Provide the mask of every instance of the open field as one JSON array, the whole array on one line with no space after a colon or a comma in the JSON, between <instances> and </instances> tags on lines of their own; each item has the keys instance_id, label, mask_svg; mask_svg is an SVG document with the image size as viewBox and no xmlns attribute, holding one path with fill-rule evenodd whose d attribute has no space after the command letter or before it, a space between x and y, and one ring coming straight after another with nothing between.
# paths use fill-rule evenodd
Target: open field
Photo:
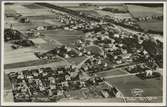
<instances>
[{"instance_id":1,"label":"open field","mask_svg":"<svg viewBox=\"0 0 167 107\"><path fill-rule=\"evenodd\" d=\"M9 43L4 43L4 51L7 52L13 51L12 47L11 49L11 44Z\"/></svg>"},{"instance_id":2,"label":"open field","mask_svg":"<svg viewBox=\"0 0 167 107\"><path fill-rule=\"evenodd\" d=\"M47 64L54 62L58 62L62 60L58 58L56 59L52 60L54 61L44 60L38 60L40 59L28 61L20 62L9 64L5 64L4 67L5 69L9 69L23 67L31 66L35 66Z\"/></svg>"},{"instance_id":3,"label":"open field","mask_svg":"<svg viewBox=\"0 0 167 107\"><path fill-rule=\"evenodd\" d=\"M51 40L56 40L65 45L70 45L75 41L81 38L84 38L84 33L80 31L75 31L61 30L50 30L46 31L39 31L42 33L40 34L47 35L45 36Z\"/></svg>"},{"instance_id":4,"label":"open field","mask_svg":"<svg viewBox=\"0 0 167 107\"><path fill-rule=\"evenodd\" d=\"M132 17L136 18L141 17L146 17L151 16L149 17L154 16L163 16L163 7L148 7L136 5L127 5L127 7L132 16ZM162 32L163 30L163 21L157 21L151 22L151 21L149 22L138 22L139 26L146 31L150 30L155 31Z\"/></svg>"},{"instance_id":5,"label":"open field","mask_svg":"<svg viewBox=\"0 0 167 107\"><path fill-rule=\"evenodd\" d=\"M143 6L131 5L127 5L129 11L134 17L138 17L153 16L159 16L163 15L163 8L161 7L147 7Z\"/></svg>"},{"instance_id":6,"label":"open field","mask_svg":"<svg viewBox=\"0 0 167 107\"><path fill-rule=\"evenodd\" d=\"M44 7L34 4L27 4L23 5L23 6L29 9L39 9L44 8Z\"/></svg>"},{"instance_id":7,"label":"open field","mask_svg":"<svg viewBox=\"0 0 167 107\"><path fill-rule=\"evenodd\" d=\"M98 8L93 6L83 7L79 6L81 7L77 6L79 7L75 6L77 7L68 7L68 8L73 10L82 12L88 15L91 15L96 17L108 15L108 16L120 19L129 18L131 18L131 15L128 13L113 13L108 11L104 11L99 9ZM120 11L127 11L127 10L126 6L124 6L121 4L115 4L113 5L107 4L103 7L103 4L95 4L97 5L101 5L103 8L104 8L118 9Z\"/></svg>"},{"instance_id":8,"label":"open field","mask_svg":"<svg viewBox=\"0 0 167 107\"><path fill-rule=\"evenodd\" d=\"M15 11L18 13L22 14L24 16L32 16L36 15L34 16L39 15L50 15L51 13L47 11L49 10L44 7L38 6L42 8L34 8L36 9L32 8L31 9L19 4L13 4L15 5L5 6L6 10L10 10ZM39 12L36 12L37 11Z\"/></svg>"},{"instance_id":9,"label":"open field","mask_svg":"<svg viewBox=\"0 0 167 107\"><path fill-rule=\"evenodd\" d=\"M133 97L133 94L131 92L132 89L137 88L141 89L145 92L143 92L143 96L162 96L162 89L159 87L162 87L162 77L159 81L159 79L152 79L142 80L135 76L131 76L133 75L129 76L125 76L123 77L113 78L107 79L107 81L115 86L123 93L125 97Z\"/></svg>"},{"instance_id":10,"label":"open field","mask_svg":"<svg viewBox=\"0 0 167 107\"><path fill-rule=\"evenodd\" d=\"M4 64L8 64L22 62L35 60L39 59L34 55L33 51L35 51L31 48L19 48L21 49L13 50L11 52L11 50L7 52L3 53L5 54L4 58L5 60L4 59Z\"/></svg>"},{"instance_id":11,"label":"open field","mask_svg":"<svg viewBox=\"0 0 167 107\"><path fill-rule=\"evenodd\" d=\"M97 73L97 75L103 77L116 75L120 75L127 74L126 71L122 71L121 69L119 70L112 70L104 71Z\"/></svg>"},{"instance_id":12,"label":"open field","mask_svg":"<svg viewBox=\"0 0 167 107\"><path fill-rule=\"evenodd\" d=\"M154 22L140 22L138 23L142 29L144 29L146 31L151 30L161 32L163 32L163 21L158 21Z\"/></svg>"}]
</instances>

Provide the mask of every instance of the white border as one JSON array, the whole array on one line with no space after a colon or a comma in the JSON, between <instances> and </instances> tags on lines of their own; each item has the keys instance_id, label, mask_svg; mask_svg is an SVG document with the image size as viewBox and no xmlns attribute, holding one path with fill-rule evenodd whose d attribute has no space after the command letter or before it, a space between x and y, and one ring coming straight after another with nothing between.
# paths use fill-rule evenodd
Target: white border
<instances>
[{"instance_id":1,"label":"white border","mask_svg":"<svg viewBox=\"0 0 167 107\"><path fill-rule=\"evenodd\" d=\"M1 59L2 57L1 62L1 105L6 106L49 106L47 105L52 106L165 106L166 104L166 38L167 34L166 29L166 22L167 24L166 17L166 11L167 3L162 1L2 1L1 4ZM8 102L4 102L4 92L3 94L4 88L3 90L4 82L4 65L3 67L4 62L3 58L4 54L4 3L6 3L7 2L11 2L9 3L15 2L19 3L26 2L24 3L36 2L51 3L55 2L53 3L163 3L164 5L163 11L164 13L164 17L163 33L164 31L163 38L163 102L161 103L69 103L65 102L49 103L37 103L33 102L29 103L22 103Z\"/></svg>"}]
</instances>

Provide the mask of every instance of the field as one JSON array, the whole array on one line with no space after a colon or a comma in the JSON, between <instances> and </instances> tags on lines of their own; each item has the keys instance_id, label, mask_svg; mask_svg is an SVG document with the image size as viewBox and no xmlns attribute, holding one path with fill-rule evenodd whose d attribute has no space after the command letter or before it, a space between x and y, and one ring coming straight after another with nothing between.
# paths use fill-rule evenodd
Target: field
<instances>
[{"instance_id":1,"label":"field","mask_svg":"<svg viewBox=\"0 0 167 107\"><path fill-rule=\"evenodd\" d=\"M111 17L122 19L127 18L131 18L131 15L128 13L114 13L106 11L101 10L91 6L87 7L78 7L68 8L76 11L78 11L82 12L88 15L96 16L97 17L102 16L106 16L107 15ZM105 6L108 8L113 8L123 11L124 10L128 10L126 9L125 8L125 7L121 5L117 5L119 6Z\"/></svg>"},{"instance_id":2,"label":"field","mask_svg":"<svg viewBox=\"0 0 167 107\"><path fill-rule=\"evenodd\" d=\"M40 6L35 4L27 4L23 5L23 6L29 9L37 9L44 8Z\"/></svg>"},{"instance_id":3,"label":"field","mask_svg":"<svg viewBox=\"0 0 167 107\"><path fill-rule=\"evenodd\" d=\"M61 30L57 29L59 30L53 30L43 31L39 31L42 33L40 34L47 35L45 36L51 40L55 40L58 41L63 44L66 45L72 45L73 42L81 38L84 38L84 33L80 31L75 31Z\"/></svg>"},{"instance_id":4,"label":"field","mask_svg":"<svg viewBox=\"0 0 167 107\"><path fill-rule=\"evenodd\" d=\"M114 13L106 11L101 10L96 7L91 6L87 7L75 6L77 7L68 7L68 8L73 10L82 12L86 14L87 15L91 15L96 17L108 15L111 17L118 18L118 19L131 18L131 15L128 13ZM106 8L110 8L117 9L121 11L127 11L127 8L121 4L113 4L115 5L109 4L105 4L108 5L104 7ZM97 5L101 5L103 8L103 4L95 4Z\"/></svg>"},{"instance_id":5,"label":"field","mask_svg":"<svg viewBox=\"0 0 167 107\"><path fill-rule=\"evenodd\" d=\"M129 11L134 17L138 17L153 16L159 16L163 15L163 8L161 7L147 7L143 6L131 5L127 5Z\"/></svg>"},{"instance_id":6,"label":"field","mask_svg":"<svg viewBox=\"0 0 167 107\"><path fill-rule=\"evenodd\" d=\"M126 76L122 77L114 78L107 79L107 81L115 86L123 93L124 93L124 96L127 97L133 97L133 94L131 92L132 89L136 88L143 89L144 93L143 91L143 96L162 96L162 89L159 87L162 87L162 79L158 80L160 79L152 79L142 80L135 76L129 75L131 76Z\"/></svg>"},{"instance_id":7,"label":"field","mask_svg":"<svg viewBox=\"0 0 167 107\"><path fill-rule=\"evenodd\" d=\"M134 5L127 5L128 9L132 16L136 18L140 17L155 16L162 16L163 14L163 7L149 7ZM159 32L163 32L163 21L157 21L151 22L152 21L148 22L138 22L139 26L146 31L150 30Z\"/></svg>"},{"instance_id":8,"label":"field","mask_svg":"<svg viewBox=\"0 0 167 107\"><path fill-rule=\"evenodd\" d=\"M121 75L128 74L124 71L120 70L111 70L107 71L103 71L98 73L97 75L103 77L110 76Z\"/></svg>"},{"instance_id":9,"label":"field","mask_svg":"<svg viewBox=\"0 0 167 107\"><path fill-rule=\"evenodd\" d=\"M140 22L138 23L142 29L144 29L146 31L151 30L161 32L163 32L163 21L158 21L154 22Z\"/></svg>"},{"instance_id":10,"label":"field","mask_svg":"<svg viewBox=\"0 0 167 107\"><path fill-rule=\"evenodd\" d=\"M30 16L31 22L29 23L19 23L19 20L17 20L10 18L10 19L9 21L4 21L6 22L5 25L6 23L5 27L8 28L9 28L12 23L12 26L13 28L18 30L25 31L30 29L34 29L38 27L39 26L49 26L54 25L59 26L64 25L63 23L59 22L52 17L52 18L47 17L49 16L42 17L44 16L32 16L31 18ZM8 20L9 18L7 19L4 20Z\"/></svg>"},{"instance_id":11,"label":"field","mask_svg":"<svg viewBox=\"0 0 167 107\"><path fill-rule=\"evenodd\" d=\"M9 51L5 51L4 64L8 64L21 62L33 60L39 59L34 55L33 50L34 49L28 48L23 48L15 50L10 50L10 48L9 46L7 50ZM7 47L6 45L5 47Z\"/></svg>"},{"instance_id":12,"label":"field","mask_svg":"<svg viewBox=\"0 0 167 107\"><path fill-rule=\"evenodd\" d=\"M15 63L9 64L5 64L4 67L6 69L18 68L21 67L34 66L42 65L47 64L53 62L57 62L62 60L60 59L56 58L58 59L52 60L54 61L45 60L41 60L37 59L39 60L34 60L22 62Z\"/></svg>"},{"instance_id":13,"label":"field","mask_svg":"<svg viewBox=\"0 0 167 107\"><path fill-rule=\"evenodd\" d=\"M4 8L5 12L5 15L10 16L15 16L16 13L17 12L8 6L5 6L5 10Z\"/></svg>"}]
</instances>

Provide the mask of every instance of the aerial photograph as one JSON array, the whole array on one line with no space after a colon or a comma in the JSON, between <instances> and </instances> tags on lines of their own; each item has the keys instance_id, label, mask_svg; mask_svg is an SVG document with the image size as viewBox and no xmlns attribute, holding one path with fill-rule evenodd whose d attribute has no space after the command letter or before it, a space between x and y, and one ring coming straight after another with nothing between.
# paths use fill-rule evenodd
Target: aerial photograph
<instances>
[{"instance_id":1,"label":"aerial photograph","mask_svg":"<svg viewBox=\"0 0 167 107\"><path fill-rule=\"evenodd\" d=\"M163 62L164 31L163 33L164 16L163 3L108 3L75 3L39 2L4 2L3 7L3 39L3 80L0 81L3 83L3 92L2 94L4 103L47 103L90 103L163 103L163 82L164 72Z\"/></svg>"}]
</instances>

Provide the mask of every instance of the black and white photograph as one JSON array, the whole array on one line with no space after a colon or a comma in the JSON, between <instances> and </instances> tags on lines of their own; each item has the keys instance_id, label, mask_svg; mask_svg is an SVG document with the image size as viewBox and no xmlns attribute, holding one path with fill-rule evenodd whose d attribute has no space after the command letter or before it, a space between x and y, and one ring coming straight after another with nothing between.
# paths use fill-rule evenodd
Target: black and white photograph
<instances>
[{"instance_id":1,"label":"black and white photograph","mask_svg":"<svg viewBox=\"0 0 167 107\"><path fill-rule=\"evenodd\" d=\"M119 1L115 2L109 1L3 1L1 4L1 104L9 106L24 106L44 106L42 105L53 106L57 105L66 106L74 105L85 106L89 105L104 106L122 106L156 106L165 105L166 101L166 2L133 2Z\"/></svg>"}]
</instances>

